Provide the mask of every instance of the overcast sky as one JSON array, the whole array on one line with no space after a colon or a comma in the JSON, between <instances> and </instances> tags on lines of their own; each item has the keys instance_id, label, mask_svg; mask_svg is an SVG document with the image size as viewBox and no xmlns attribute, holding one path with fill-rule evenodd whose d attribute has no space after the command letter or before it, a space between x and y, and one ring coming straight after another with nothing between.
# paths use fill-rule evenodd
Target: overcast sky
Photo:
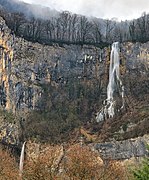
<instances>
[{"instance_id":1,"label":"overcast sky","mask_svg":"<svg viewBox=\"0 0 149 180\"><path fill-rule=\"evenodd\" d=\"M120 20L133 19L139 17L140 17L143 12L149 12L149 0L20 0L29 3L36 4L40 4L44 6L47 6L53 9L60 10L67 10L72 12L89 16L93 16L101 18L108 18L110 19L115 17L119 19Z\"/></svg>"}]
</instances>

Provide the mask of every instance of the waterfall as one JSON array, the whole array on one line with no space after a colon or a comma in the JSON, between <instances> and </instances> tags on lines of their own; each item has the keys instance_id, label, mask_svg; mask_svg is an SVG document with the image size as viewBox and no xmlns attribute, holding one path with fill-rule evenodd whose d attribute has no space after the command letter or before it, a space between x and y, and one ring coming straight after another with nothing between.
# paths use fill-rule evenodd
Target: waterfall
<instances>
[{"instance_id":1,"label":"waterfall","mask_svg":"<svg viewBox=\"0 0 149 180\"><path fill-rule=\"evenodd\" d=\"M109 78L109 82L107 88L107 99L103 102L104 107L102 107L101 111L97 113L97 117L96 118L97 122L102 121L105 119L112 117L115 115L115 109L116 103L114 99L114 93L116 86L118 86L119 84L120 90L120 94L122 98L122 104L121 108L125 107L124 106L124 87L120 78L120 66L119 49L119 44L120 43L116 42L112 44L112 48L110 58Z\"/></svg>"},{"instance_id":2,"label":"waterfall","mask_svg":"<svg viewBox=\"0 0 149 180\"><path fill-rule=\"evenodd\" d=\"M19 175L22 176L23 170L24 158L25 146L26 142L24 142L22 148L20 158L19 171Z\"/></svg>"}]
</instances>

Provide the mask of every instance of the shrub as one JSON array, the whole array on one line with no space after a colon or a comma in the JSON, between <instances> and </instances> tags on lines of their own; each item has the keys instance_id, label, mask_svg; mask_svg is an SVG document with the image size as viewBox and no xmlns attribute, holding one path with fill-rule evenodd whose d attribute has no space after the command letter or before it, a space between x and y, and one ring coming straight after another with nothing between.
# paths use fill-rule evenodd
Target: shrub
<instances>
[{"instance_id":1,"label":"shrub","mask_svg":"<svg viewBox=\"0 0 149 180\"><path fill-rule=\"evenodd\" d=\"M127 179L127 175L125 167L122 164L122 163L115 161L108 161L105 163L104 164L101 158L100 158L98 153L93 152L89 147L85 146L75 145L75 146L69 149L69 151L66 155L66 159L64 164L64 168L66 175L66 177L69 177L70 179L83 180L95 179L96 180L100 179L101 180L115 180L115 179L119 180L123 180Z\"/></svg>"},{"instance_id":2,"label":"shrub","mask_svg":"<svg viewBox=\"0 0 149 180\"><path fill-rule=\"evenodd\" d=\"M15 161L14 157L11 156L8 152L1 149L0 150L0 180L12 180L16 179L15 180L19 179L19 174L16 161Z\"/></svg>"},{"instance_id":3,"label":"shrub","mask_svg":"<svg viewBox=\"0 0 149 180\"><path fill-rule=\"evenodd\" d=\"M147 158L144 158L141 164L141 167L135 170L134 171L133 173L136 180L148 180L149 178L149 157L145 157ZM149 146L146 148L149 149Z\"/></svg>"},{"instance_id":4,"label":"shrub","mask_svg":"<svg viewBox=\"0 0 149 180\"><path fill-rule=\"evenodd\" d=\"M102 165L102 159L98 160L97 155L96 153L92 152L89 148L85 146L81 147L81 146L77 144L77 145L72 146L69 150L66 155L66 159L64 163L64 168L66 175L67 176L71 179L90 179L95 178L98 173L99 170Z\"/></svg>"},{"instance_id":5,"label":"shrub","mask_svg":"<svg viewBox=\"0 0 149 180\"><path fill-rule=\"evenodd\" d=\"M37 158L32 159L28 159L25 163L23 174L23 178L29 180L35 180L33 179L42 180L51 180L55 179L57 170L56 163L57 157L59 150L59 148L51 146L50 148L47 148L47 150L42 152L42 153L37 156Z\"/></svg>"}]
</instances>

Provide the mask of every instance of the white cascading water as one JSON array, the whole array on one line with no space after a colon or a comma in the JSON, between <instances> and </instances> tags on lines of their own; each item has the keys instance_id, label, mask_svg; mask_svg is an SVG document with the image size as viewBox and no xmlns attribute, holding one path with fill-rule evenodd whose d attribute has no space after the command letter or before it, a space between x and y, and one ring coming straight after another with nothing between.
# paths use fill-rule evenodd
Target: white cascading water
<instances>
[{"instance_id":1,"label":"white cascading water","mask_svg":"<svg viewBox=\"0 0 149 180\"><path fill-rule=\"evenodd\" d=\"M24 142L22 146L22 148L20 158L19 171L19 175L22 176L23 170L24 160L25 146L26 142Z\"/></svg>"},{"instance_id":2,"label":"white cascading water","mask_svg":"<svg viewBox=\"0 0 149 180\"><path fill-rule=\"evenodd\" d=\"M120 69L119 48L119 44L120 43L116 42L112 44L112 48L110 57L110 61L109 78L109 82L107 88L107 97L106 102L105 100L103 104L104 106L101 110L101 111L97 113L97 117L96 118L97 122L102 121L105 119L112 117L115 115L115 107L116 103L114 99L114 92L115 88L119 82L119 85L121 89L122 104L121 109L124 107L124 87L120 78Z\"/></svg>"}]
</instances>

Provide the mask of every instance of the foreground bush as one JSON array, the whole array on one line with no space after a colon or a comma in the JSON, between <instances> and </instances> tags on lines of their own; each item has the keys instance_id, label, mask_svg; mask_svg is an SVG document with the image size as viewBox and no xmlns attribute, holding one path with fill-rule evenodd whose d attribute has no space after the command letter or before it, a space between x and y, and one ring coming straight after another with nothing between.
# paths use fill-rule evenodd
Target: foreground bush
<instances>
[{"instance_id":1,"label":"foreground bush","mask_svg":"<svg viewBox=\"0 0 149 180\"><path fill-rule=\"evenodd\" d=\"M120 162L112 161L108 161L104 164L101 158L100 158L98 153L91 151L89 147L85 146L81 146L78 144L76 145L71 146L62 153L62 152L52 148L45 152L40 154L37 159L32 160L32 159L26 162L23 175L23 178L29 180L53 180L57 179L64 180L62 179L73 180L88 180L92 179L96 180L100 179L101 180L123 180L127 179L126 172L124 167Z\"/></svg>"},{"instance_id":2,"label":"foreground bush","mask_svg":"<svg viewBox=\"0 0 149 180\"><path fill-rule=\"evenodd\" d=\"M138 169L134 171L134 176L136 180L149 180L149 159L144 159L142 163L142 164L141 168Z\"/></svg>"},{"instance_id":3,"label":"foreground bush","mask_svg":"<svg viewBox=\"0 0 149 180\"><path fill-rule=\"evenodd\" d=\"M71 179L90 179L95 178L98 173L99 169L101 168L103 163L101 159L97 156L97 154L90 150L88 147L84 146L81 147L78 143L77 145L71 146L67 152L66 151L66 156L64 161L63 164L65 175L67 177Z\"/></svg>"},{"instance_id":4,"label":"foreground bush","mask_svg":"<svg viewBox=\"0 0 149 180\"><path fill-rule=\"evenodd\" d=\"M141 164L141 167L136 169L137 170L133 171L134 177L136 180L149 180L149 157L145 157L147 158L144 158ZM147 147L148 151L149 149L149 144Z\"/></svg>"},{"instance_id":5,"label":"foreground bush","mask_svg":"<svg viewBox=\"0 0 149 180\"><path fill-rule=\"evenodd\" d=\"M91 151L89 147L85 146L81 147L80 145L77 145L69 149L69 153L68 151L66 162L64 163L64 167L66 174L66 178L67 176L71 179L90 180L88 179L113 180L117 179L123 180L127 179L125 169L121 163L120 162L112 161L107 161L105 164L99 156L99 154L92 151Z\"/></svg>"},{"instance_id":6,"label":"foreground bush","mask_svg":"<svg viewBox=\"0 0 149 180\"><path fill-rule=\"evenodd\" d=\"M15 180L19 179L18 172L17 164L16 164L15 160L8 152L1 149L0 150L0 180Z\"/></svg>"},{"instance_id":7,"label":"foreground bush","mask_svg":"<svg viewBox=\"0 0 149 180\"><path fill-rule=\"evenodd\" d=\"M22 177L18 177L18 171L17 165L13 157L11 157L9 153L1 150L0 153L0 180L15 180L19 179L26 180L92 180L90 179L97 180L127 180L128 178L126 169L121 162L113 161L109 161L103 162L98 153L93 151L86 145L80 146L80 144L76 144L68 147L64 149L62 146L49 146L45 145L43 149L42 146L40 150L35 154L31 156L27 155L23 172Z\"/></svg>"},{"instance_id":8,"label":"foreground bush","mask_svg":"<svg viewBox=\"0 0 149 180\"><path fill-rule=\"evenodd\" d=\"M48 147L47 150L46 150L41 153L36 156L38 157L30 158L25 162L25 164L23 174L23 178L29 180L37 179L38 180L51 180L55 179L56 175L56 170L57 170L55 166L54 165L57 158L57 146L55 147L51 146L51 148Z\"/></svg>"}]
</instances>

